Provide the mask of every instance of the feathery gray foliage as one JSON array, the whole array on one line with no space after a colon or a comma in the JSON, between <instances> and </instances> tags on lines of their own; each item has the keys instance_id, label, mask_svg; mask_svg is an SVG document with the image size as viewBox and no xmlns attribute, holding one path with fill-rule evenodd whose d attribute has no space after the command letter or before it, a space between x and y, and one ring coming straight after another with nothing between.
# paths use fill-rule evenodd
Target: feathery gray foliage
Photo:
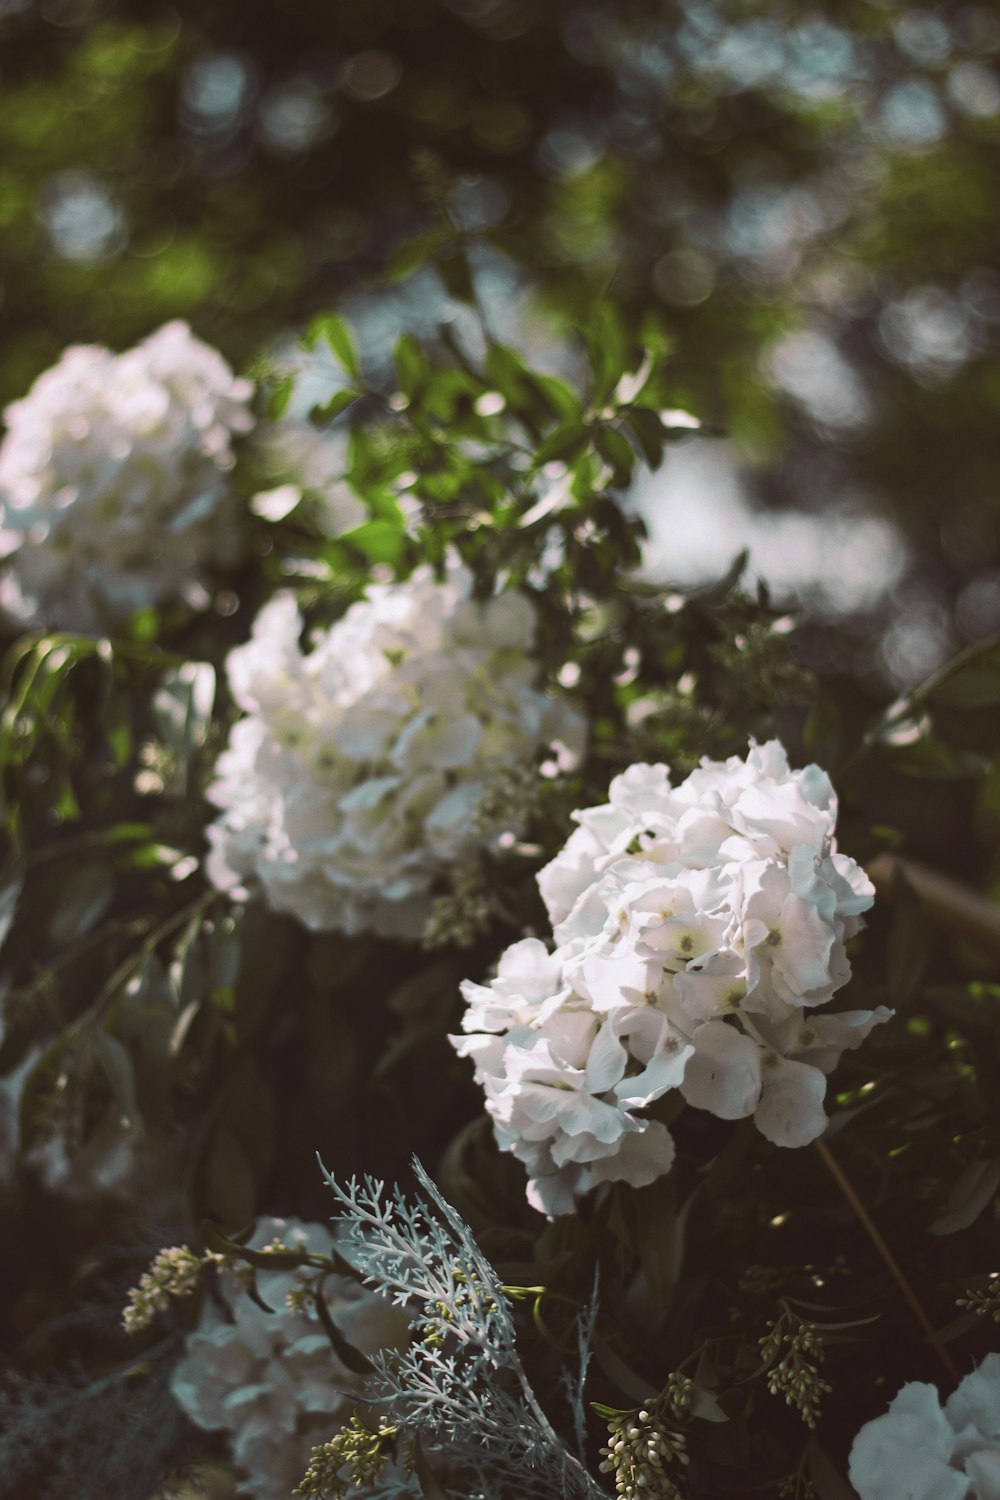
<instances>
[{"instance_id":1,"label":"feathery gray foliage","mask_svg":"<svg viewBox=\"0 0 1000 1500\"><path fill-rule=\"evenodd\" d=\"M512 1309L497 1274L457 1212L444 1200L417 1160L413 1164L423 1195L409 1202L398 1189L386 1194L384 1184L367 1177L342 1187L323 1169L340 1207L338 1248L375 1291L411 1313L411 1344L405 1352L387 1352L375 1358L376 1372L365 1395L408 1435L419 1435L429 1450L442 1454L442 1471L468 1500L604 1500L607 1494L556 1432L535 1395L517 1351ZM588 1355L592 1313L580 1325L581 1371L568 1382L578 1443L582 1450L584 1414L580 1394Z\"/></svg>"}]
</instances>

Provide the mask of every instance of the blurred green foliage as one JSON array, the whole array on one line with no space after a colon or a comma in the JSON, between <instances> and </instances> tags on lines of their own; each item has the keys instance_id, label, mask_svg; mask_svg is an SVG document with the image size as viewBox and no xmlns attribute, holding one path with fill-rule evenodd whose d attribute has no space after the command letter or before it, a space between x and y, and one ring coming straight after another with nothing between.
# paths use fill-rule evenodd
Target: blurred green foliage
<instances>
[{"instance_id":1,"label":"blurred green foliage","mask_svg":"<svg viewBox=\"0 0 1000 1500\"><path fill-rule=\"evenodd\" d=\"M776 0L638 0L612 6L592 0L347 0L332 7L263 5L128 5L121 0L51 0L7 6L1 19L0 236L4 290L0 397L13 398L74 339L127 345L175 314L243 363L317 310L404 273L442 240L426 174L444 181L454 226L504 256L569 324L585 321L596 294L610 295L632 318L658 308L675 341L676 397L734 436L760 503L814 511L872 509L893 518L914 555L895 595L855 628L855 647L821 632L814 659L865 674L865 640L894 614L918 664L1000 626L997 520L1000 386L994 371L1000 327L1000 207L993 188L1000 159L1000 23L987 5L815 4L806 9Z\"/></svg>"}]
</instances>

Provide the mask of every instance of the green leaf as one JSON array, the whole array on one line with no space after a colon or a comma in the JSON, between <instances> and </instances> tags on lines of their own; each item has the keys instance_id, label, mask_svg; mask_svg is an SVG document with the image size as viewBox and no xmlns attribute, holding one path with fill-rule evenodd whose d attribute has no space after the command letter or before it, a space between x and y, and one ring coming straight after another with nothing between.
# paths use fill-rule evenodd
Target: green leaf
<instances>
[{"instance_id":1,"label":"green leaf","mask_svg":"<svg viewBox=\"0 0 1000 1500\"><path fill-rule=\"evenodd\" d=\"M209 1218L203 1218L201 1224L202 1234L207 1248L223 1254L236 1253L246 1257L253 1264L251 1257L262 1252L253 1252L246 1249L246 1242L252 1235L255 1227L252 1221L242 1229L227 1234L221 1227Z\"/></svg>"},{"instance_id":2,"label":"green leaf","mask_svg":"<svg viewBox=\"0 0 1000 1500\"><path fill-rule=\"evenodd\" d=\"M122 1116L126 1120L133 1120L137 1112L135 1073L130 1053L118 1038L104 1031L98 1031L94 1038L95 1053L101 1068L109 1084Z\"/></svg>"},{"instance_id":3,"label":"green leaf","mask_svg":"<svg viewBox=\"0 0 1000 1500\"><path fill-rule=\"evenodd\" d=\"M203 987L199 981L189 986L184 985L185 976L190 972L187 962L188 949L179 964L175 961L171 966L168 981L175 1008L178 1012L176 1021L171 1029L168 1044L168 1053L173 1058L179 1057L183 1051L194 1023L205 1005ZM189 999L183 999L183 993L188 988L197 991Z\"/></svg>"},{"instance_id":4,"label":"green leaf","mask_svg":"<svg viewBox=\"0 0 1000 1500\"><path fill-rule=\"evenodd\" d=\"M338 362L349 376L356 380L360 377L360 363L353 333L346 321L334 313L325 313L314 318L310 324L303 341L307 349L315 349L321 342L325 342Z\"/></svg>"},{"instance_id":5,"label":"green leaf","mask_svg":"<svg viewBox=\"0 0 1000 1500\"><path fill-rule=\"evenodd\" d=\"M975 710L1000 704L1000 646L980 657L946 677L927 693L927 702L944 707Z\"/></svg>"},{"instance_id":6,"label":"green leaf","mask_svg":"<svg viewBox=\"0 0 1000 1500\"><path fill-rule=\"evenodd\" d=\"M361 393L351 388L345 388L335 392L327 401L314 405L311 409L309 415L312 422L319 422L336 418L359 398Z\"/></svg>"},{"instance_id":7,"label":"green leaf","mask_svg":"<svg viewBox=\"0 0 1000 1500\"><path fill-rule=\"evenodd\" d=\"M446 231L436 226L434 229L397 245L390 254L385 269L385 277L390 282L405 279L427 264L446 238Z\"/></svg>"},{"instance_id":8,"label":"green leaf","mask_svg":"<svg viewBox=\"0 0 1000 1500\"><path fill-rule=\"evenodd\" d=\"M115 896L117 884L113 874L106 864L89 860L68 869L60 875L56 889L50 898L52 909L47 928L48 939L58 947L65 947L83 937L92 930L108 910Z\"/></svg>"},{"instance_id":9,"label":"green leaf","mask_svg":"<svg viewBox=\"0 0 1000 1500\"><path fill-rule=\"evenodd\" d=\"M425 1500L452 1500L434 1473L423 1450L418 1436L414 1445L414 1470L421 1488L421 1494Z\"/></svg>"},{"instance_id":10,"label":"green leaf","mask_svg":"<svg viewBox=\"0 0 1000 1500\"><path fill-rule=\"evenodd\" d=\"M563 421L574 419L579 420L583 414L580 402L572 388L565 382L557 377L531 370L530 375L531 383L555 419Z\"/></svg>"},{"instance_id":11,"label":"green leaf","mask_svg":"<svg viewBox=\"0 0 1000 1500\"><path fill-rule=\"evenodd\" d=\"M855 1500L855 1493L838 1472L826 1451L814 1436L810 1439L808 1452L809 1476L818 1496L818 1500Z\"/></svg>"},{"instance_id":12,"label":"green leaf","mask_svg":"<svg viewBox=\"0 0 1000 1500\"><path fill-rule=\"evenodd\" d=\"M405 540L401 527L389 520L379 519L367 522L354 530L344 534L342 540L358 548L373 563L387 563L394 568L401 562L405 547Z\"/></svg>"},{"instance_id":13,"label":"green leaf","mask_svg":"<svg viewBox=\"0 0 1000 1500\"><path fill-rule=\"evenodd\" d=\"M635 1191L633 1201L636 1218L636 1249L656 1306L666 1309L670 1304L677 1275L678 1247L678 1229L675 1191L671 1177L662 1177L649 1186Z\"/></svg>"},{"instance_id":14,"label":"green leaf","mask_svg":"<svg viewBox=\"0 0 1000 1500\"><path fill-rule=\"evenodd\" d=\"M749 549L743 548L735 557L728 570L718 581L700 589L692 591L690 597L701 604L714 605L724 602L731 594L738 584L746 568L749 558Z\"/></svg>"},{"instance_id":15,"label":"green leaf","mask_svg":"<svg viewBox=\"0 0 1000 1500\"><path fill-rule=\"evenodd\" d=\"M622 432L613 427L599 426L595 433L595 445L598 451L613 470L613 483L619 485L626 484L636 464L636 452Z\"/></svg>"},{"instance_id":16,"label":"green leaf","mask_svg":"<svg viewBox=\"0 0 1000 1500\"><path fill-rule=\"evenodd\" d=\"M362 1353L351 1344L337 1327L332 1317L321 1288L318 1284L314 1289L314 1304L320 1321L337 1357L346 1368L359 1375L366 1375L373 1372L374 1366Z\"/></svg>"},{"instance_id":17,"label":"green leaf","mask_svg":"<svg viewBox=\"0 0 1000 1500\"><path fill-rule=\"evenodd\" d=\"M473 275L468 257L461 247L451 246L444 249L435 256L434 264L446 291L450 296L468 305L474 305L476 299Z\"/></svg>"},{"instance_id":18,"label":"green leaf","mask_svg":"<svg viewBox=\"0 0 1000 1500\"><path fill-rule=\"evenodd\" d=\"M627 429L631 433L647 465L652 469L658 468L663 460L665 441L664 427L657 413L648 409L636 408L628 414Z\"/></svg>"},{"instance_id":19,"label":"green leaf","mask_svg":"<svg viewBox=\"0 0 1000 1500\"><path fill-rule=\"evenodd\" d=\"M594 399L599 404L606 403L629 364L629 341L620 312L610 302L604 301L594 309L591 322L584 334L593 375Z\"/></svg>"},{"instance_id":20,"label":"green leaf","mask_svg":"<svg viewBox=\"0 0 1000 1500\"><path fill-rule=\"evenodd\" d=\"M653 1399L653 1386L633 1369L613 1350L608 1342L600 1335L595 1334L593 1343L594 1355L599 1366L619 1390L632 1401L644 1405Z\"/></svg>"},{"instance_id":21,"label":"green leaf","mask_svg":"<svg viewBox=\"0 0 1000 1500\"><path fill-rule=\"evenodd\" d=\"M24 883L23 861L15 861L0 891L0 951L3 948L13 924Z\"/></svg>"},{"instance_id":22,"label":"green leaf","mask_svg":"<svg viewBox=\"0 0 1000 1500\"><path fill-rule=\"evenodd\" d=\"M183 755L186 763L205 743L209 733L216 692L216 676L214 667L207 661L187 661L179 668L163 673L152 701L153 719L159 736L167 746Z\"/></svg>"},{"instance_id":23,"label":"green leaf","mask_svg":"<svg viewBox=\"0 0 1000 1500\"><path fill-rule=\"evenodd\" d=\"M106 742L117 770L121 770L128 764L132 751L132 719L129 702L123 694L111 692L102 710L101 718Z\"/></svg>"},{"instance_id":24,"label":"green leaf","mask_svg":"<svg viewBox=\"0 0 1000 1500\"><path fill-rule=\"evenodd\" d=\"M724 1423L731 1420L714 1394L695 1384L691 1392L691 1402L690 1407L691 1415L705 1421L712 1423Z\"/></svg>"},{"instance_id":25,"label":"green leaf","mask_svg":"<svg viewBox=\"0 0 1000 1500\"><path fill-rule=\"evenodd\" d=\"M892 768L901 775L918 779L943 780L958 780L983 776L989 769L989 761L977 754L925 737L908 745L882 747L882 751Z\"/></svg>"},{"instance_id":26,"label":"green leaf","mask_svg":"<svg viewBox=\"0 0 1000 1500\"><path fill-rule=\"evenodd\" d=\"M571 420L555 428L542 442L536 450L534 457L534 466L537 470L547 463L556 460L563 460L578 454L589 438L589 430L582 422Z\"/></svg>"},{"instance_id":27,"label":"green leaf","mask_svg":"<svg viewBox=\"0 0 1000 1500\"><path fill-rule=\"evenodd\" d=\"M484 364L484 368L487 384L504 396L508 407L516 411L521 409L529 395L530 377L520 357L506 345L491 342L487 349Z\"/></svg>"},{"instance_id":28,"label":"green leaf","mask_svg":"<svg viewBox=\"0 0 1000 1500\"><path fill-rule=\"evenodd\" d=\"M430 384L432 376L432 369L425 353L413 336L403 334L397 341L394 352L394 358L399 380L400 388L411 402L418 401Z\"/></svg>"},{"instance_id":29,"label":"green leaf","mask_svg":"<svg viewBox=\"0 0 1000 1500\"><path fill-rule=\"evenodd\" d=\"M130 640L142 645L151 645L157 641L160 633L161 619L160 612L150 607L135 611L129 622L128 635ZM291 394L291 387L285 402L286 406Z\"/></svg>"},{"instance_id":30,"label":"green leaf","mask_svg":"<svg viewBox=\"0 0 1000 1500\"><path fill-rule=\"evenodd\" d=\"M944 1213L930 1224L930 1233L937 1235L947 1235L969 1228L996 1197L1000 1182L1000 1160L977 1160L965 1168L956 1181L948 1199Z\"/></svg>"},{"instance_id":31,"label":"green leaf","mask_svg":"<svg viewBox=\"0 0 1000 1500\"><path fill-rule=\"evenodd\" d=\"M290 404L295 388L295 375L288 375L279 380L273 387L268 400L268 416L275 421L280 420L285 414Z\"/></svg>"},{"instance_id":32,"label":"green leaf","mask_svg":"<svg viewBox=\"0 0 1000 1500\"><path fill-rule=\"evenodd\" d=\"M65 1030L50 1043L29 1071L22 1090L19 1112L19 1123L22 1152L27 1152L45 1136L45 1127L50 1115L54 1096L59 1092L65 1064L75 1038L71 1031Z\"/></svg>"}]
</instances>

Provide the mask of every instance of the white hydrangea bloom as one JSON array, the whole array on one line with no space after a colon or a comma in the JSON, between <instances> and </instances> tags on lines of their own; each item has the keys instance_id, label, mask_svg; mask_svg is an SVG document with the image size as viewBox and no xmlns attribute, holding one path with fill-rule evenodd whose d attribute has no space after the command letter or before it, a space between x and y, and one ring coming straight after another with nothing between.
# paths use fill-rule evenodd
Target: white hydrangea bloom
<instances>
[{"instance_id":1,"label":"white hydrangea bloom","mask_svg":"<svg viewBox=\"0 0 1000 1500\"><path fill-rule=\"evenodd\" d=\"M835 850L836 799L826 774L814 765L792 773L783 746L773 741L723 763L706 762L675 788L665 766L635 765L612 782L608 804L573 814L579 827L538 879L558 944L553 954L533 939L506 952L492 985L466 984L465 1038L452 1038L460 1053L473 1058L500 1144L529 1166L529 1199L549 1214L570 1210L575 1196L604 1179L644 1185L669 1169L673 1149L664 1126L632 1113L675 1087L688 1102L727 1120L753 1116L760 1132L780 1146L804 1145L825 1129L825 1079L845 1049L858 1046L889 1010L816 1014L851 975L845 947L873 898L873 887L856 863Z\"/></svg>"},{"instance_id":2,"label":"white hydrangea bloom","mask_svg":"<svg viewBox=\"0 0 1000 1500\"><path fill-rule=\"evenodd\" d=\"M0 546L9 563L0 602L18 621L89 632L111 628L139 607L158 606L183 595L191 604L205 604L204 570L233 563L241 547L239 515L228 475L233 463L232 438L251 429L251 382L236 378L225 360L180 322L169 323L124 355L98 346L73 346L4 414L7 432L0 449Z\"/></svg>"},{"instance_id":3,"label":"white hydrangea bloom","mask_svg":"<svg viewBox=\"0 0 1000 1500\"><path fill-rule=\"evenodd\" d=\"M337 1357L314 1309L291 1311L285 1301L298 1285L295 1271L259 1271L256 1286L273 1313L264 1312L228 1274L220 1275L223 1305L206 1297L198 1328L187 1336L184 1354L170 1377L172 1394L190 1420L201 1429L225 1431L241 1478L238 1492L255 1500L287 1500L306 1472L313 1446L328 1439L349 1417L364 1378L346 1368ZM367 1356L405 1338L406 1316L350 1278L332 1275L323 1282L324 1295L336 1325L350 1344ZM328 1256L332 1234L323 1226L269 1218L260 1220L248 1245L260 1249L276 1241Z\"/></svg>"},{"instance_id":4,"label":"white hydrangea bloom","mask_svg":"<svg viewBox=\"0 0 1000 1500\"><path fill-rule=\"evenodd\" d=\"M666 1127L633 1113L681 1083L692 1050L655 1008L625 1004L603 1011L575 990L561 952L552 955L538 940L527 939L510 947L501 959L497 979L488 987L466 983L462 990L470 1006L463 1023L472 1034L451 1040L460 1054L474 1060L500 1148L513 1152L529 1169L528 1199L540 1211L553 1215L571 1211L577 1197L603 1181L624 1180L643 1187L668 1170L674 1151Z\"/></svg>"},{"instance_id":5,"label":"white hydrangea bloom","mask_svg":"<svg viewBox=\"0 0 1000 1500\"><path fill-rule=\"evenodd\" d=\"M433 882L489 837L475 830L475 815L491 776L507 766L527 765L550 744L561 744L571 758L582 748L583 722L568 706L536 690L532 648L537 617L529 599L513 591L479 602L470 597L470 576L455 565L440 583L426 567L401 584L377 584L332 627L315 633L311 651L299 646L302 622L292 595L280 593L261 610L248 643L229 654L228 671L232 694L245 716L236 723L207 796L223 813L209 830L208 874L218 887L243 897L248 883L259 882L272 908L293 913L310 928L417 937L430 913Z\"/></svg>"},{"instance_id":6,"label":"white hydrangea bloom","mask_svg":"<svg viewBox=\"0 0 1000 1500\"><path fill-rule=\"evenodd\" d=\"M989 1354L978 1368L966 1376L942 1408L937 1389L927 1383L908 1382L890 1403L887 1413L863 1426L855 1439L849 1459L849 1477L861 1500L1000 1500L1000 1354Z\"/></svg>"}]
</instances>

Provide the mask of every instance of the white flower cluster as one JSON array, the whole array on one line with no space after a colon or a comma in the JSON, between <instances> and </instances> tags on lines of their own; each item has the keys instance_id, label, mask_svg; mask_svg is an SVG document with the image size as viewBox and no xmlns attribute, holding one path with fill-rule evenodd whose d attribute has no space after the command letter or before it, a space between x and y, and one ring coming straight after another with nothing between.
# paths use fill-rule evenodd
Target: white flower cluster
<instances>
[{"instance_id":1,"label":"white flower cluster","mask_svg":"<svg viewBox=\"0 0 1000 1500\"><path fill-rule=\"evenodd\" d=\"M993 1353L961 1381L942 1409L938 1391L930 1384L912 1382L905 1385L882 1416L865 1425L854 1440L849 1463L849 1476L861 1500L1000 1500L1000 1354Z\"/></svg>"},{"instance_id":2,"label":"white flower cluster","mask_svg":"<svg viewBox=\"0 0 1000 1500\"><path fill-rule=\"evenodd\" d=\"M60 629L96 631L115 625L139 607L157 606L181 596L204 605L203 569L234 562L242 545L239 518L227 471L233 466L232 438L251 429L251 382L236 378L222 356L195 337L183 322L171 322L124 355L99 346L74 346L4 413L7 429L0 451L0 546L9 559L2 604L18 620Z\"/></svg>"},{"instance_id":3,"label":"white flower cluster","mask_svg":"<svg viewBox=\"0 0 1000 1500\"><path fill-rule=\"evenodd\" d=\"M515 592L476 602L465 571L454 566L440 583L426 567L399 584L376 584L332 627L315 633L311 651L300 648L301 619L291 594L279 594L259 613L250 642L229 654L228 671L233 697L246 716L236 723L207 797L224 812L209 830L208 874L218 887L243 897L246 881L259 880L273 909L294 913L309 928L418 937L430 913L432 884L450 867L490 840L474 821L491 776L512 765L529 765L543 748L558 742L575 754L583 739L583 722L575 712L533 687L536 670L531 651L537 618L529 599Z\"/></svg>"},{"instance_id":4,"label":"white flower cluster","mask_svg":"<svg viewBox=\"0 0 1000 1500\"><path fill-rule=\"evenodd\" d=\"M501 1147L515 1153L529 1168L529 1201L549 1215L570 1211L577 1195L609 1179L644 1186L670 1169L673 1147L664 1124L636 1114L670 1089L679 1089L685 1101L727 1120L751 1116L767 1139L784 1146L805 1145L824 1130L825 1078L846 1048L856 1047L889 1010L816 1014L851 975L844 947L873 898L873 887L855 862L835 850L836 799L827 775L815 765L792 773L781 743L773 741L720 764L706 761L676 788L665 766L637 764L612 781L609 804L573 814L580 826L538 879L557 943L554 953L532 938L508 948L491 985L464 984L466 1037L451 1039L460 1053L473 1059Z\"/></svg>"},{"instance_id":5,"label":"white flower cluster","mask_svg":"<svg viewBox=\"0 0 1000 1500\"><path fill-rule=\"evenodd\" d=\"M239 1492L256 1500L287 1500L307 1469L313 1446L329 1437L331 1426L348 1420L363 1379L340 1363L308 1297L296 1298L300 1285L295 1270L257 1272L257 1288L272 1313L256 1305L228 1272L220 1276L224 1306L206 1297L198 1329L187 1336L184 1354L170 1377L172 1394L190 1420L201 1429L226 1431L233 1458L243 1475ZM367 1356L405 1337L406 1319L398 1311L350 1278L325 1276L322 1290L336 1325L351 1345ZM323 1226L270 1218L260 1220L248 1245L259 1250L278 1241L289 1247L329 1255L332 1235Z\"/></svg>"}]
</instances>

